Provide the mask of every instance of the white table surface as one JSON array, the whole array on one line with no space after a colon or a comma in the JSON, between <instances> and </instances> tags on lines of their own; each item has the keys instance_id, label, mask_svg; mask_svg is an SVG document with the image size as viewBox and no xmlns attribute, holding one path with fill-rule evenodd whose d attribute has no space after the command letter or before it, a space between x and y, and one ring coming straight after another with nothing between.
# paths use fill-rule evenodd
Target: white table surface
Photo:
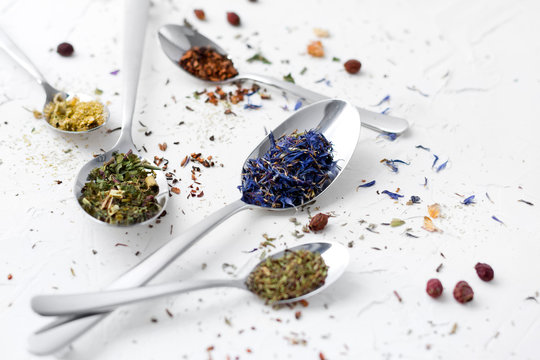
<instances>
[{"instance_id":1,"label":"white table surface","mask_svg":"<svg viewBox=\"0 0 540 360\"><path fill-rule=\"evenodd\" d=\"M133 133L135 143L148 149L148 157L163 156L170 160L169 170L176 169L182 194L173 196L160 224L126 230L100 226L86 219L72 195L73 178L82 164L114 143L120 132L107 134L105 130L120 127L121 75L110 75L121 63L120 39L122 7L119 1L5 0L0 3L0 26L17 42L54 86L89 93L102 88L102 101L110 101L111 119L106 128L86 136L67 136L52 131L27 110L42 107L44 93L4 52L0 52L0 355L1 359L36 359L26 351L27 335L50 320L31 313L28 300L35 294L99 290L157 248L220 207L238 198L239 172L245 157L265 134L292 113L281 106L293 107L297 99L269 89L273 97L258 110L243 110L243 104L231 106L237 116L224 115L224 105L214 106L192 98L193 91L211 87L182 73L161 53L155 33L160 24L190 22L229 51L238 68L279 77L291 72L298 84L376 111L390 107L389 113L409 119L412 129L393 142L363 128L355 155L334 188L310 210L335 213L325 231L298 239L291 234L298 227L288 220L293 216L307 225L308 211L281 214L251 211L238 214L209 234L153 281L230 277L223 269L224 262L239 267L255 254L244 253L258 246L264 233L276 238L278 248L321 239L353 244L348 272L327 291L309 300L309 307L273 310L249 293L234 289L212 289L124 307L94 328L62 355L66 359L283 359L346 359L464 359L531 359L539 357L540 311L539 297L540 249L540 148L537 141L540 130L540 49L538 41L539 2L491 0L438 2L430 1L227 1L154 1L150 16ZM204 197L186 199L190 178L189 167L180 168L181 159L192 151L214 156L223 166L202 170ZM323 40L326 58L313 58L306 54L306 45L314 39L313 27L328 29L331 36ZM442 205L442 217L434 222L444 233L429 233L421 228L428 205L436 202ZM473 301L463 306L452 299L452 289L458 280L467 280L476 293ZM424 292L427 279L438 276L446 289L441 299L433 300ZM496 272L491 283L481 282L473 268L477 262L489 262ZM51 49L64 40L74 44L75 56L64 59ZM341 64L349 58L358 58L363 65L360 75L348 75ZM379 162L384 158L408 161L395 174ZM239 13L243 26L234 29L224 19L228 9ZM272 61L272 66L244 61L259 51ZM376 191L399 189L405 197L396 202ZM433 153L449 164L440 172L432 170ZM407 224L396 229L379 224L401 217ZM200 22L193 16L193 8L204 8L208 21ZM476 195L476 204L464 206L459 195ZM355 190L362 180L377 180L374 187ZM405 205L411 195L421 196L421 205ZM365 229L370 223L378 224L375 234ZM161 141L169 144L165 153L157 148ZM153 133L146 137L139 120ZM389 94L388 103L373 106ZM328 78L331 86L315 81ZM405 236L406 228L417 237ZM415 146L429 147L430 153Z\"/></svg>"}]
</instances>

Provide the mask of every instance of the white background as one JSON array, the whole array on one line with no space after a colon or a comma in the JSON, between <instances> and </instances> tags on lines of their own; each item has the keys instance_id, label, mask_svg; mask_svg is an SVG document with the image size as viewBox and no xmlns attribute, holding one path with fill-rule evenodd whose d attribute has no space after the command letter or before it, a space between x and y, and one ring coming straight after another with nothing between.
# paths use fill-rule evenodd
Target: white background
<instances>
[{"instance_id":1,"label":"white background","mask_svg":"<svg viewBox=\"0 0 540 360\"><path fill-rule=\"evenodd\" d=\"M413 125L405 135L391 142L363 128L356 153L338 183L315 206L334 215L324 232L297 239L290 233L301 228L288 220L293 216L307 225L308 212L276 213L253 211L238 214L200 241L154 281L230 277L221 267L225 262L240 267L251 257L266 233L281 247L323 239L353 244L349 270L329 290L311 299L307 308L272 310L249 293L234 289L216 289L165 298L120 309L79 340L64 359L187 359L265 358L318 359L321 352L328 359L430 359L434 358L529 359L539 358L540 304L535 300L540 290L539 135L540 45L538 41L538 1L267 1L155 1L151 9L133 133L136 144L148 148L148 157L165 156L181 180L181 195L173 195L161 224L124 230L101 226L89 221L79 209L71 189L80 165L114 144L119 133L105 131L120 126L121 76L109 73L120 68L122 7L120 1L5 0L0 3L0 26L18 43L52 84L65 90L93 93L96 88L103 89L102 101L110 101L111 121L104 129L83 137L55 133L26 109L41 109L44 97L41 88L4 53L0 52L0 355L1 359L33 359L25 350L27 335L50 320L32 314L28 302L34 294L98 290L170 239L237 197L241 163L266 132L286 118L297 99L269 88L273 98L257 110L244 110L242 104L231 107L238 116L224 115L224 105L215 106L193 98L193 91L211 87L183 73L162 54L155 34L160 25L188 21L229 51L238 69L280 77L290 72L298 84L331 96L347 98L359 106L407 118ZM191 167L180 168L180 161L193 151L212 156L225 166L202 170L203 198L187 198ZM328 29L331 37L322 40L327 55L321 59L306 55L306 45L314 39L313 27ZM444 233L429 233L421 228L427 205L437 202L442 205L442 217L434 222ZM452 298L452 288L458 280L467 280L476 293L472 302L462 306ZM432 300L425 292L425 282L439 276L446 290L440 300ZM495 280L487 284L478 279L473 267L478 261L492 264ZM358 58L363 64L360 75L347 75L341 63L350 58ZM53 50L63 40L74 44L75 56L63 59ZM379 162L384 158L408 161L395 174ZM228 9L239 13L243 26L234 29L224 19ZM376 191L399 189L405 197L396 202ZM272 61L272 65L245 62L258 51ZM437 174L431 167L435 153L449 165ZM407 224L396 229L379 224L401 217ZM193 16L193 8L205 9L208 20L202 23ZM476 195L476 204L464 206L459 195ZM362 180L377 180L374 187L355 190ZM421 196L422 204L405 205L411 195ZM159 150L157 143L168 142L166 153ZM387 94L391 101L374 107ZM378 234L365 230L372 222ZM405 236L406 228L419 238ZM331 86L315 81L328 78ZM533 207L517 200L533 201ZM305 345L290 342L305 339Z\"/></svg>"}]
</instances>

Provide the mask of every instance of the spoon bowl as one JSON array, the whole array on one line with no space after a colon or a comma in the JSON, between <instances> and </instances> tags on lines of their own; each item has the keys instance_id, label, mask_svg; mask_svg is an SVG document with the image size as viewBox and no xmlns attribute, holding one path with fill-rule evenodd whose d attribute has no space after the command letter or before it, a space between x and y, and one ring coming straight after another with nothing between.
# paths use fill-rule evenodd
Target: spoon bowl
<instances>
[{"instance_id":1,"label":"spoon bowl","mask_svg":"<svg viewBox=\"0 0 540 360\"><path fill-rule=\"evenodd\" d=\"M77 96L82 101L91 101L96 99L86 94L70 94L56 89L49 84L37 68L19 48L15 44L0 27L0 48L4 50L9 55L24 69L32 76L37 83L43 87L46 95L45 103L42 108L44 113L45 106L54 100L55 95L60 94L67 100ZM102 104L104 109L104 120L102 124L88 130L80 131L70 131L57 128L49 123L43 115L43 119L48 126L58 132L69 134L85 134L96 130L105 125L108 121L110 116L110 112L105 104Z\"/></svg>"},{"instance_id":2,"label":"spoon bowl","mask_svg":"<svg viewBox=\"0 0 540 360\"><path fill-rule=\"evenodd\" d=\"M266 257L255 266L251 268L248 274L238 279L228 280L203 280L168 283L137 288L115 290L90 293L63 295L43 295L34 297L31 302L32 309L38 314L46 316L69 315L79 315L89 313L95 313L111 311L119 306L141 301L184 292L217 287L235 287L249 291L246 284L248 277L260 264L266 262ZM301 296L278 301L272 304L284 304L294 302L308 298L323 291L333 284L344 272L349 262L349 253L343 245L335 242L316 242L303 244L278 252L268 257L274 259L283 257L287 251L294 251L305 250L320 254L328 268L328 272L323 285Z\"/></svg>"},{"instance_id":3,"label":"spoon bowl","mask_svg":"<svg viewBox=\"0 0 540 360\"><path fill-rule=\"evenodd\" d=\"M228 54L217 44L211 40L190 27L172 24L168 24L161 27L158 31L158 37L163 51L168 58L179 68L191 76L203 81L187 71L179 64L180 58L191 48L196 46L201 47L208 47L212 48L222 55L232 60ZM259 74L242 73L237 67L239 74L233 77L223 81L215 81L203 80L214 85L224 85L238 81L249 80L278 88L296 95L308 102L315 102L331 98L319 93L303 88L298 85ZM392 134L399 135L408 129L409 125L405 119L387 115L357 107L356 109L360 114L363 126L384 134Z\"/></svg>"}]
</instances>

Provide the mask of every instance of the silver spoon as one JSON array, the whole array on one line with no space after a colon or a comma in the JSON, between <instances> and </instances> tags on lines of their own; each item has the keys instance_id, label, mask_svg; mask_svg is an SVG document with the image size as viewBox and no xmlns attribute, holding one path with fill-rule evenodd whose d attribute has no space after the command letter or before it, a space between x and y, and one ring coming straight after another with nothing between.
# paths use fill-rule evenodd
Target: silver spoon
<instances>
[{"instance_id":1,"label":"silver spoon","mask_svg":"<svg viewBox=\"0 0 540 360\"><path fill-rule=\"evenodd\" d=\"M158 32L158 36L162 49L168 58L180 68L185 71L179 64L179 61L186 51L195 46L202 47L209 47L214 49L219 53L228 57L227 53L218 45L206 37L195 30L185 26L169 24L161 27ZM216 85L221 85L230 83L241 80L249 80L273 86L299 96L309 102L314 102L331 98L329 97L309 90L292 83L283 81L270 77L264 75L243 73L239 71L239 75L225 81L211 82ZM408 129L409 125L407 120L374 112L358 107L357 108L359 113L364 127L383 133L390 133L399 135ZM186 71L191 76L195 76Z\"/></svg>"},{"instance_id":2,"label":"silver spoon","mask_svg":"<svg viewBox=\"0 0 540 360\"><path fill-rule=\"evenodd\" d=\"M334 154L334 159L339 159L340 168L336 175L322 192L311 200L313 201L327 191L329 186L339 177L354 152L359 137L360 127L360 119L358 113L353 105L343 100L324 100L305 107L296 112L274 130L273 134L278 138L283 135L288 135L297 130L302 131L312 129L317 129L333 144ZM201 221L164 245L110 285L107 290L131 288L144 285L153 278L175 259L181 255L199 240L204 235L232 215L242 210L255 209L286 211L293 208L271 208L261 207L245 203L241 200L238 200L206 217ZM66 346L109 314L109 313L86 315L82 317L62 317L30 336L29 343L29 352L42 355L52 353ZM270 148L270 141L268 135L248 157L247 161L252 158L258 158Z\"/></svg>"},{"instance_id":3,"label":"silver spoon","mask_svg":"<svg viewBox=\"0 0 540 360\"><path fill-rule=\"evenodd\" d=\"M259 264L267 259L263 259L244 276L234 279L200 280L177 282L126 289L67 295L44 295L34 297L31 302L32 309L37 313L44 316L73 315L111 311L122 305L174 294L178 294L191 291L217 287L234 287L250 291L246 284L249 274L253 272ZM347 266L349 259L349 254L343 245L333 242L319 242L315 243L309 243L293 247L289 251L306 250L320 254L328 268L327 276L323 285L316 289L301 296L279 301L274 304L283 304L298 301L312 296L327 288L341 276ZM275 259L284 256L286 249L268 257Z\"/></svg>"},{"instance_id":4,"label":"silver spoon","mask_svg":"<svg viewBox=\"0 0 540 360\"><path fill-rule=\"evenodd\" d=\"M76 97L81 101L91 101L95 98L85 94L68 94L54 88L48 83L40 72L32 62L27 57L15 44L0 27L0 48L4 50L11 57L36 80L38 84L42 86L45 91L46 97L43 109L44 111L46 105L52 102L58 93L61 97L66 100ZM104 123L89 130L81 131L69 131L60 129L52 125L43 117L49 127L59 132L71 134L84 134L98 129L107 123L109 116L108 108L103 103L104 119Z\"/></svg>"},{"instance_id":5,"label":"silver spoon","mask_svg":"<svg viewBox=\"0 0 540 360\"><path fill-rule=\"evenodd\" d=\"M90 171L97 167L101 167L104 163L111 159L113 153L128 153L130 150L142 160L144 159L141 153L134 145L131 132L138 84L147 19L147 0L143 0L140 9L135 4L131 10L132 16L137 17L130 19L130 27L125 29L122 71L123 76L122 99L122 127L120 136L113 148L105 153L100 155L86 163L80 170L77 176L73 191L77 200L81 195L81 191L87 181ZM159 187L159 193L155 198L161 209L152 217L142 222L130 225L118 225L114 224L113 226L130 226L146 224L152 221L158 217L166 206L169 197L167 179L162 171L156 171L156 181ZM90 218L98 223L112 225L93 217L83 209L84 213ZM128 5L128 10L132 5Z\"/></svg>"}]
</instances>

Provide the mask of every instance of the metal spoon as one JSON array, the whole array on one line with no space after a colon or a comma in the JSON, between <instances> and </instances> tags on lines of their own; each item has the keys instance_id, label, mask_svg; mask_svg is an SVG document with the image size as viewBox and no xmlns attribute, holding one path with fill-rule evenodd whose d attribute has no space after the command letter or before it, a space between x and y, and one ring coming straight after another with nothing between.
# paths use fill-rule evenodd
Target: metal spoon
<instances>
[{"instance_id":1,"label":"metal spoon","mask_svg":"<svg viewBox=\"0 0 540 360\"><path fill-rule=\"evenodd\" d=\"M221 54L228 56L226 52L218 45L203 35L191 28L184 26L169 24L161 27L158 32L158 36L163 51L170 60L181 69L185 71L179 64L179 61L186 51L195 46L202 47L209 47L214 49ZM230 79L212 83L218 85L226 84L241 80L249 80L269 85L286 91L292 93L309 102L314 102L331 98L327 96L308 90L292 83L279 80L264 75L241 73L240 70L238 75ZM385 134L389 133L399 135L408 129L409 123L404 119L382 114L357 107L357 109L360 114L363 126ZM189 75L193 75L186 71Z\"/></svg>"},{"instance_id":2,"label":"metal spoon","mask_svg":"<svg viewBox=\"0 0 540 360\"><path fill-rule=\"evenodd\" d=\"M38 84L42 86L45 91L46 97L43 109L44 111L46 105L50 103L54 100L55 95L60 94L64 99L68 100L75 97L82 101L91 101L95 98L85 94L68 94L54 88L48 83L40 72L32 62L27 57L15 44L0 27L0 48L4 50L11 57L36 80ZM85 131L69 131L60 129L52 125L43 117L48 126L59 132L73 134L84 134L98 129L107 123L109 116L108 108L103 103L104 113L104 122L100 125Z\"/></svg>"},{"instance_id":3,"label":"metal spoon","mask_svg":"<svg viewBox=\"0 0 540 360\"><path fill-rule=\"evenodd\" d=\"M100 167L111 158L113 153L126 153L131 150L135 154L143 161L143 157L140 151L134 145L131 133L132 124L142 57L147 18L148 0L133 1L133 5L128 1L126 11L129 13L130 25L125 28L122 71L123 77L122 100L122 127L120 136L117 142L112 149L87 162L80 170L77 176L74 186L74 194L77 199L81 196L81 190L87 181L90 171L95 168ZM165 209L168 199L168 186L165 175L162 171L156 171L156 181L159 187L159 193L156 197L156 200L160 206L161 210ZM150 223L163 212L159 210L154 216L140 223L129 225L112 225L114 226L130 226ZM111 225L93 217L82 209L89 218L99 223ZM136 5L140 2L140 8Z\"/></svg>"},{"instance_id":4,"label":"metal spoon","mask_svg":"<svg viewBox=\"0 0 540 360\"><path fill-rule=\"evenodd\" d=\"M249 274L255 270L258 265L267 259L263 259L244 276L234 279L201 280L178 282L127 289L68 295L45 295L33 297L31 304L32 309L39 314L44 316L71 315L111 311L122 305L174 294L178 294L195 290L219 287L234 287L250 291L246 284ZM333 242L320 242L316 243L309 243L293 247L289 251L307 250L313 252L319 253L328 267L328 273L323 286L301 296L279 301L274 304L283 304L298 301L312 296L324 290L339 278L347 266L349 259L349 254L343 245ZM286 249L268 257L275 259L284 256Z\"/></svg>"},{"instance_id":5,"label":"metal spoon","mask_svg":"<svg viewBox=\"0 0 540 360\"><path fill-rule=\"evenodd\" d=\"M283 135L288 135L297 130L302 131L312 129L318 129L333 144L334 154L334 159L339 159L340 170L323 191L312 200L316 199L328 190L329 186L334 183L346 166L354 151L358 140L360 129L360 119L358 113L353 105L343 100L324 100L305 107L296 112L273 131L276 139ZM106 290L131 288L144 285L193 245L204 235L232 215L242 210L251 209L259 209L281 211L286 211L292 208L266 208L248 204L238 200L206 217L201 221L164 245L110 285ZM108 313L86 315L82 317L66 317L60 318L46 327L37 331L29 338L29 351L38 355L50 354L69 344L105 317ZM267 136L246 159L261 157L270 147L270 140Z\"/></svg>"}]
</instances>

